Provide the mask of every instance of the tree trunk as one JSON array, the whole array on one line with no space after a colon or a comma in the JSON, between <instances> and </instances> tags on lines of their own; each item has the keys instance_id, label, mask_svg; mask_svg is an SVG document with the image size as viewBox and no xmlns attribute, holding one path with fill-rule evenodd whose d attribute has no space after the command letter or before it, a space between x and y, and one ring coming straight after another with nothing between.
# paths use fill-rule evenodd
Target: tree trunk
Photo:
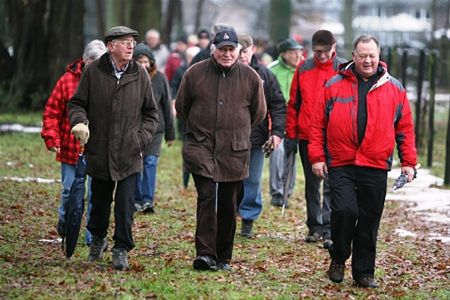
<instances>
[{"instance_id":1,"label":"tree trunk","mask_svg":"<svg viewBox=\"0 0 450 300\"><path fill-rule=\"evenodd\" d=\"M160 30L161 26L161 16L162 0L145 0L147 1L139 0L131 0L130 17L130 27L138 31L141 39L144 40L146 31L151 28L156 28L154 29Z\"/></svg>"},{"instance_id":2,"label":"tree trunk","mask_svg":"<svg viewBox=\"0 0 450 300\"><path fill-rule=\"evenodd\" d=\"M195 25L194 32L198 32L200 29L202 15L204 3L204 0L198 0L197 2L197 6L195 16Z\"/></svg>"},{"instance_id":3,"label":"tree trunk","mask_svg":"<svg viewBox=\"0 0 450 300\"><path fill-rule=\"evenodd\" d=\"M289 37L290 33L290 24L291 8L291 4L290 0L270 0L270 13L269 17L270 31L270 39L277 43Z\"/></svg>"},{"instance_id":4,"label":"tree trunk","mask_svg":"<svg viewBox=\"0 0 450 300\"><path fill-rule=\"evenodd\" d=\"M181 35L182 31L183 24L182 15L182 5L180 0L169 0L166 20L164 29L162 33L162 43L169 45L172 39L172 32L175 24L176 28L177 26L175 35Z\"/></svg>"}]
</instances>

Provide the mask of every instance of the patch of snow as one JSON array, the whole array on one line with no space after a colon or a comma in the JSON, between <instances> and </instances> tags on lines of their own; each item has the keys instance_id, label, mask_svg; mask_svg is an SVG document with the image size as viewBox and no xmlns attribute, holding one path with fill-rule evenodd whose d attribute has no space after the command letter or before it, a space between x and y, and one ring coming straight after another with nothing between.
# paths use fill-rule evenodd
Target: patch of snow
<instances>
[{"instance_id":1,"label":"patch of snow","mask_svg":"<svg viewBox=\"0 0 450 300\"><path fill-rule=\"evenodd\" d=\"M40 127L29 126L25 126L18 124L2 124L4 125L0 125L0 132L16 132L33 133L37 133L41 132L42 128Z\"/></svg>"},{"instance_id":2,"label":"patch of snow","mask_svg":"<svg viewBox=\"0 0 450 300\"><path fill-rule=\"evenodd\" d=\"M397 229L396 228L395 233L401 237L414 237L418 236L416 234L406 230L402 229Z\"/></svg>"},{"instance_id":3,"label":"patch of snow","mask_svg":"<svg viewBox=\"0 0 450 300\"><path fill-rule=\"evenodd\" d=\"M28 182L47 183L58 183L62 181L59 179L48 179L36 177L1 177L1 180L8 180L20 182Z\"/></svg>"}]
</instances>

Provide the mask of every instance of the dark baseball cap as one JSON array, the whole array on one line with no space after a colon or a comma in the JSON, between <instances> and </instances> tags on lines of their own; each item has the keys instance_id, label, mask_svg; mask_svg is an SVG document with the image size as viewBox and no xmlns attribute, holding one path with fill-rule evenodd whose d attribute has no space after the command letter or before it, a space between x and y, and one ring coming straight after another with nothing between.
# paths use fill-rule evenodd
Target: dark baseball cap
<instances>
[{"instance_id":1,"label":"dark baseball cap","mask_svg":"<svg viewBox=\"0 0 450 300\"><path fill-rule=\"evenodd\" d=\"M238 37L234 29L228 28L229 29L224 29L216 33L216 34L213 40L213 44L218 48L221 48L225 46L231 46L235 48L237 48L238 44Z\"/></svg>"},{"instance_id":2,"label":"dark baseball cap","mask_svg":"<svg viewBox=\"0 0 450 300\"><path fill-rule=\"evenodd\" d=\"M104 38L105 43L118 38L126 36L131 36L136 39L137 39L139 35L137 31L132 29L125 26L115 26L110 29L105 33Z\"/></svg>"}]
</instances>

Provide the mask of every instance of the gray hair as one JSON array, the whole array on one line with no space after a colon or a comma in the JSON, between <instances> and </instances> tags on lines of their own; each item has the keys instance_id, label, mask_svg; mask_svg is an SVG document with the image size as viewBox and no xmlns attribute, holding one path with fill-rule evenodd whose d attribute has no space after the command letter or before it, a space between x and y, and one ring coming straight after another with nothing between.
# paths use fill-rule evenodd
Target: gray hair
<instances>
[{"instance_id":1,"label":"gray hair","mask_svg":"<svg viewBox=\"0 0 450 300\"><path fill-rule=\"evenodd\" d=\"M363 34L356 38L353 43L353 47L352 50L355 51L359 43L367 43L371 41L374 41L376 45L378 50L380 50L380 48L379 41L373 36L369 34Z\"/></svg>"},{"instance_id":2,"label":"gray hair","mask_svg":"<svg viewBox=\"0 0 450 300\"><path fill-rule=\"evenodd\" d=\"M100 40L96 39L88 43L85 48L83 54L83 61L85 62L89 60L95 60L97 59L104 54L107 50L105 44Z\"/></svg>"}]
</instances>

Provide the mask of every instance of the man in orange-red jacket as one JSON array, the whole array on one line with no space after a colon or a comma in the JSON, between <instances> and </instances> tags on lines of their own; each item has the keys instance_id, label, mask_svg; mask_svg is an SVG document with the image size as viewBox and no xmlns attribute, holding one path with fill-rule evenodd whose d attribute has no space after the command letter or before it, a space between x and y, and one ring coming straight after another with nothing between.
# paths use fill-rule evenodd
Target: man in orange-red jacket
<instances>
[{"instance_id":1,"label":"man in orange-red jacket","mask_svg":"<svg viewBox=\"0 0 450 300\"><path fill-rule=\"evenodd\" d=\"M352 255L352 276L358 286L376 289L377 285L374 279L377 235L385 200L387 183L387 173L391 168L395 143L397 145L402 171L407 176L409 181L413 180L417 156L415 145L414 125L406 91L400 82L389 74L384 63L380 61L380 47L376 38L369 35L361 35L353 44L352 62L340 66L339 74L327 81L322 100L316 107L310 130L310 142L308 153L315 174L322 178L328 173L330 187L332 195L331 202L331 236L334 244L329 251L332 260L328 272L329 279L338 283L343 281L346 260Z\"/></svg>"},{"instance_id":2,"label":"man in orange-red jacket","mask_svg":"<svg viewBox=\"0 0 450 300\"><path fill-rule=\"evenodd\" d=\"M323 204L321 205L320 189L321 179L314 175L309 161L307 155L307 150L310 136L309 131L310 122L315 104L319 101L326 80L330 78L336 74L339 64L344 62L344 60L336 56L336 42L335 38L331 32L327 30L319 30L313 34L312 43L313 57L303 61L299 64L293 78L290 93L290 99L288 105L286 127L285 151L288 153L295 151L298 143L300 155L304 172L305 182L305 195L307 211L307 217L306 224L308 228L308 233L304 240L307 242L316 242L323 237L323 247L326 249L330 248L332 244L330 228L330 194L327 177L324 179L323 198Z\"/></svg>"}]
</instances>

